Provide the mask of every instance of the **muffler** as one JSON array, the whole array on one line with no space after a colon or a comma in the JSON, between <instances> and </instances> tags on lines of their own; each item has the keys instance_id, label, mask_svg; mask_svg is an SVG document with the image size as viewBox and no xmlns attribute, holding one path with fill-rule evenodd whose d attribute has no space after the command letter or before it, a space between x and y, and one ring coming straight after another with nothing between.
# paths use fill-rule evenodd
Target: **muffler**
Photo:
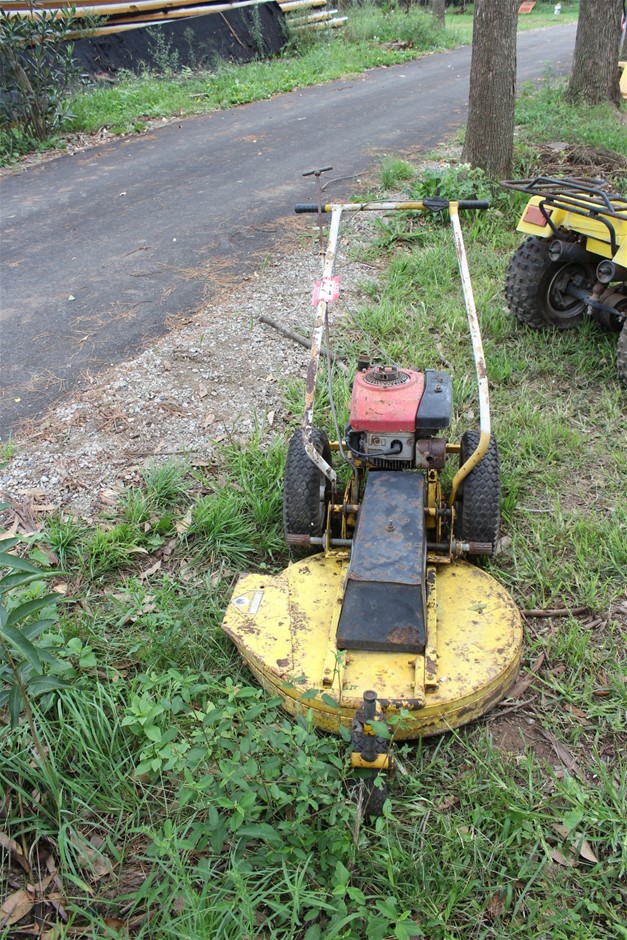
<instances>
[{"instance_id":1,"label":"muffler","mask_svg":"<svg viewBox=\"0 0 627 940\"><path fill-rule=\"evenodd\" d=\"M549 248L549 256L552 261L568 263L576 262L592 264L597 260L595 256L576 242L566 242L556 239L551 244Z\"/></svg>"}]
</instances>

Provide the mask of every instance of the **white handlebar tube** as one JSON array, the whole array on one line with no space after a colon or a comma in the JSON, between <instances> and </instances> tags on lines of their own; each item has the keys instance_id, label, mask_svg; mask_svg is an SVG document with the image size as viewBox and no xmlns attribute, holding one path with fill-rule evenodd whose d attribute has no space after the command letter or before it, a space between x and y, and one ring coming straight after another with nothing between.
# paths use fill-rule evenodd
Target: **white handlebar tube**
<instances>
[{"instance_id":1,"label":"white handlebar tube","mask_svg":"<svg viewBox=\"0 0 627 940\"><path fill-rule=\"evenodd\" d=\"M490 444L491 430L488 381L482 341L467 260L459 218L457 202L450 201L449 209L465 303L477 375L480 411L480 439L476 449L460 468L453 478L449 500L449 505L453 507L460 484L485 455Z\"/></svg>"},{"instance_id":2,"label":"white handlebar tube","mask_svg":"<svg viewBox=\"0 0 627 940\"><path fill-rule=\"evenodd\" d=\"M314 402L320 353L328 315L328 303L323 295L316 306L316 318L312 334L306 385L303 431L303 441L307 455L329 481L335 486L338 475L317 450L312 440ZM324 290L324 281L331 278L336 254L339 228L343 205L339 204L332 207L332 215L327 248L324 257L322 274L323 288Z\"/></svg>"}]
</instances>

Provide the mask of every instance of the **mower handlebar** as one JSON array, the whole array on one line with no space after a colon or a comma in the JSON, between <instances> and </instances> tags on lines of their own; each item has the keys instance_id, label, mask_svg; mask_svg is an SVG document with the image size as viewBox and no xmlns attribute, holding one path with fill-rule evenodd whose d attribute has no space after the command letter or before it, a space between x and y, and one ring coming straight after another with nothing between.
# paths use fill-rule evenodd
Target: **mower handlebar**
<instances>
[{"instance_id":1,"label":"mower handlebar","mask_svg":"<svg viewBox=\"0 0 627 940\"><path fill-rule=\"evenodd\" d=\"M451 202L455 201L436 196L417 201L414 204L416 210L428 210L433 212L437 212L445 210L449 208ZM479 200L466 199L456 201L457 205L460 210L485 210L489 208L490 204L488 200ZM326 213L331 211L331 204L318 205L313 203L304 204L296 204L294 210L296 214L309 213L318 213L318 211ZM402 206L399 208L410 208L407 206ZM372 208L379 207L373 204Z\"/></svg>"}]
</instances>

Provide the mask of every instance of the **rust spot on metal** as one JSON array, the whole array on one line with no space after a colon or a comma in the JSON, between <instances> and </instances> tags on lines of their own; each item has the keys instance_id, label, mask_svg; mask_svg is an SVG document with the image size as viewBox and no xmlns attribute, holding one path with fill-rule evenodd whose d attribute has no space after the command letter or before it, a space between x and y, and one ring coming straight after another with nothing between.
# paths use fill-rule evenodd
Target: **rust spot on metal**
<instances>
[{"instance_id":1,"label":"rust spot on metal","mask_svg":"<svg viewBox=\"0 0 627 940\"><path fill-rule=\"evenodd\" d=\"M387 641L392 644L400 645L406 643L410 643L415 642L417 631L411 628L405 628L395 627L387 635Z\"/></svg>"},{"instance_id":2,"label":"rust spot on metal","mask_svg":"<svg viewBox=\"0 0 627 940\"><path fill-rule=\"evenodd\" d=\"M426 654L425 659L426 672L433 675L437 672L437 664L435 660L430 656Z\"/></svg>"}]
</instances>

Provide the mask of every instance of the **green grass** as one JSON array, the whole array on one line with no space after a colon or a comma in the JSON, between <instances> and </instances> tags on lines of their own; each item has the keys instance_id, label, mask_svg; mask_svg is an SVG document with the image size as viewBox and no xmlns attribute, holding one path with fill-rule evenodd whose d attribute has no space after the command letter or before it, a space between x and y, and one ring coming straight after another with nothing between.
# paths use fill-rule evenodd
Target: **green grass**
<instances>
[{"instance_id":1,"label":"green grass","mask_svg":"<svg viewBox=\"0 0 627 940\"><path fill-rule=\"evenodd\" d=\"M543 86L540 94L531 86L524 87L517 101L516 120L520 131L532 126L534 145L558 141L571 141L583 146L603 147L627 158L627 135L625 131L625 121L616 121L616 110L610 106L576 107L565 101L563 84L551 81L550 76Z\"/></svg>"},{"instance_id":2,"label":"green grass","mask_svg":"<svg viewBox=\"0 0 627 940\"><path fill-rule=\"evenodd\" d=\"M91 529L63 516L51 517L44 537L65 571L66 599L57 622L37 639L51 671L70 685L31 704L43 756L25 723L0 727L3 832L21 849L33 869L26 872L2 842L6 895L47 878L46 858L58 869L68 926L57 922L59 940L69 940L79 929L98 937L312 940L377 938L614 940L627 935L625 808L627 804L625 602L626 537L624 419L625 395L614 368L616 337L587 322L578 332L539 333L521 328L503 306L504 270L517 243L518 197L502 191L492 211L462 219L488 363L493 423L502 456L503 547L487 567L510 590L520 608L586 608L563 617L526 617L523 674L535 679L520 697L457 732L395 748L398 766L385 816L370 824L350 799L343 739L317 734L306 720L291 720L257 688L219 625L241 568L272 572L288 561L281 535L281 479L286 440L258 430L247 449L227 444L215 466L198 470L177 462L147 469L143 482ZM381 219L368 230L344 228L352 253L376 263L378 276L356 293L334 331L333 344L351 363L362 350L429 368L450 361L455 390L454 439L478 421L473 367L450 230L442 221L417 217ZM381 195L434 190L438 180L392 157L381 164ZM612 123L582 110L577 131L593 147L610 146ZM546 89L527 101L518 158L538 143L533 115L541 112ZM489 183L454 166L441 176L450 194ZM286 404L297 415L302 407L302 384L286 388ZM346 412L350 386L340 375L334 388L340 413ZM328 393L321 381L317 413L330 425ZM60 918L52 902L40 907L49 926ZM43 594L43 583L23 587L23 601Z\"/></svg>"}]
</instances>

